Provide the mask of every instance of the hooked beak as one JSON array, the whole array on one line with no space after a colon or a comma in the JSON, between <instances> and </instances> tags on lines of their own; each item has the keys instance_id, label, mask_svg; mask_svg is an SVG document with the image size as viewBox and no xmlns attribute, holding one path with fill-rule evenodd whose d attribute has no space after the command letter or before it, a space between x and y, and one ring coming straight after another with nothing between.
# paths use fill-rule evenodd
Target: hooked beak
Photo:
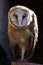
<instances>
[{"instance_id":1,"label":"hooked beak","mask_svg":"<svg viewBox=\"0 0 43 65\"><path fill-rule=\"evenodd\" d=\"M21 26L22 20L19 20L18 23L19 26Z\"/></svg>"}]
</instances>

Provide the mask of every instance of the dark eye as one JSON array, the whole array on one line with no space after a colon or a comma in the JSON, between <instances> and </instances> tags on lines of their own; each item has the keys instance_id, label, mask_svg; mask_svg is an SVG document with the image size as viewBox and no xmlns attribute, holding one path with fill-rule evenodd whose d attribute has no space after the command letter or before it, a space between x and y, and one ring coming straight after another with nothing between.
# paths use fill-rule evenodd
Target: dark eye
<instances>
[{"instance_id":1,"label":"dark eye","mask_svg":"<svg viewBox=\"0 0 43 65\"><path fill-rule=\"evenodd\" d=\"M27 16L25 15L27 14L23 15L22 19L23 19Z\"/></svg>"},{"instance_id":2,"label":"dark eye","mask_svg":"<svg viewBox=\"0 0 43 65\"><path fill-rule=\"evenodd\" d=\"M13 16L16 17L17 20L18 16L14 14Z\"/></svg>"}]
</instances>

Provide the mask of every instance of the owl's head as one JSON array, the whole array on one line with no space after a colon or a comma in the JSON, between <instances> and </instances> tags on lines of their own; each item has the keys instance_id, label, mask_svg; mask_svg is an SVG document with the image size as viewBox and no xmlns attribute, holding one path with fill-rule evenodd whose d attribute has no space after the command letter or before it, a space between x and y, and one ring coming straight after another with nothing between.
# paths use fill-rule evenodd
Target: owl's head
<instances>
[{"instance_id":1,"label":"owl's head","mask_svg":"<svg viewBox=\"0 0 43 65\"><path fill-rule=\"evenodd\" d=\"M29 9L27 7L18 5L19 6L15 6L10 9L8 13L8 19L11 24L19 27L26 27L29 22L30 24L30 18Z\"/></svg>"}]
</instances>

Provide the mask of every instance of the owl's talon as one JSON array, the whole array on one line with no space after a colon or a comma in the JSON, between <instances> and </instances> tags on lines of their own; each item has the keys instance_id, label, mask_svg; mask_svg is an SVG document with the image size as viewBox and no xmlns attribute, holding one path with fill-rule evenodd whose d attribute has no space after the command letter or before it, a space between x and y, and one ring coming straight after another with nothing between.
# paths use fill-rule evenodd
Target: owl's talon
<instances>
[{"instance_id":1,"label":"owl's talon","mask_svg":"<svg viewBox=\"0 0 43 65\"><path fill-rule=\"evenodd\" d=\"M26 59L21 60L23 59L21 59L16 60L19 62L26 62Z\"/></svg>"}]
</instances>

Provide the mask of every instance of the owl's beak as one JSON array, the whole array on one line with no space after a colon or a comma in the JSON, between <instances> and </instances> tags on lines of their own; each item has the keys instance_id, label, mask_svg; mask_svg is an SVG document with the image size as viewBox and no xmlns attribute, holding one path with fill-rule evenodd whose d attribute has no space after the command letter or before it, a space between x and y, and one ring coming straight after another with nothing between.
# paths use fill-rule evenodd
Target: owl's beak
<instances>
[{"instance_id":1,"label":"owl's beak","mask_svg":"<svg viewBox=\"0 0 43 65\"><path fill-rule=\"evenodd\" d=\"M19 20L18 23L19 26L21 26L22 20Z\"/></svg>"}]
</instances>

